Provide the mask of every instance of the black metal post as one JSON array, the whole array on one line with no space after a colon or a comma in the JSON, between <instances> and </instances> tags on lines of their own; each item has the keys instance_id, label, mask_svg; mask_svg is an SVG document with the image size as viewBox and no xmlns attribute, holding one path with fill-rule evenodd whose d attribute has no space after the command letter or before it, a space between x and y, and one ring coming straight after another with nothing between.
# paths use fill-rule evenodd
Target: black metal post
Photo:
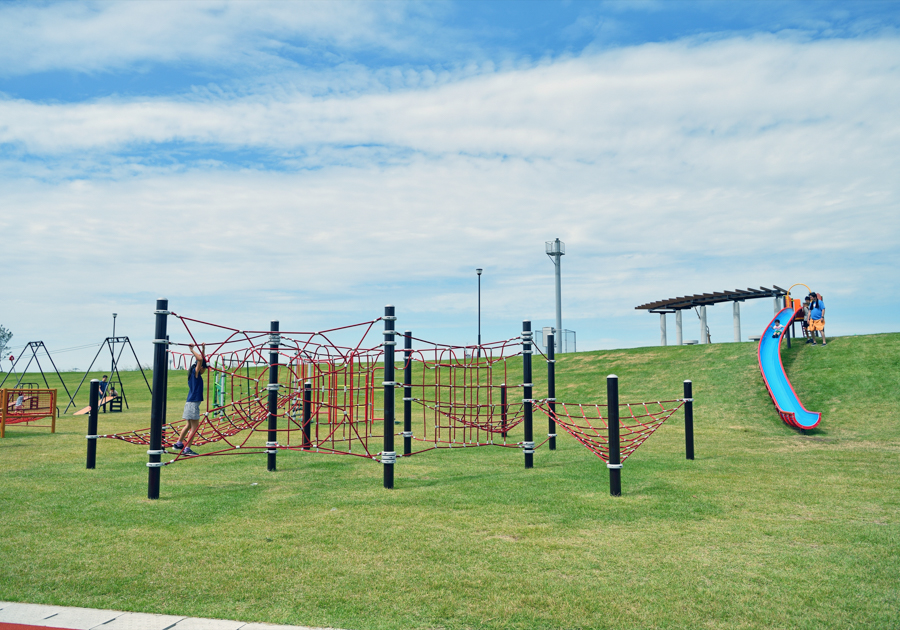
<instances>
[{"instance_id":1,"label":"black metal post","mask_svg":"<svg viewBox=\"0 0 900 630\"><path fill-rule=\"evenodd\" d=\"M609 469L610 491L611 496L621 496L621 472L622 466L620 454L619 410L618 379L617 375L608 375L607 380L608 427L609 460L606 467Z\"/></svg>"},{"instance_id":2,"label":"black metal post","mask_svg":"<svg viewBox=\"0 0 900 630\"><path fill-rule=\"evenodd\" d=\"M555 380L555 352L554 335L550 334L546 343L548 351L547 357L548 373L548 404L551 414L548 421L548 436L549 440L548 445L550 450L556 450L556 432L555 411L556 407Z\"/></svg>"},{"instance_id":3,"label":"black metal post","mask_svg":"<svg viewBox=\"0 0 900 630\"><path fill-rule=\"evenodd\" d=\"M163 398L167 401L168 377L169 365L168 358L169 360L168 350L170 338L168 334L166 337L167 342L166 345L166 357L164 363L164 376L163 380L164 386L164 394ZM165 443L165 438L167 423L167 405L163 405L161 445ZM151 396L152 394L152 388L151 390ZM123 392L124 394L124 387Z\"/></svg>"},{"instance_id":4,"label":"black metal post","mask_svg":"<svg viewBox=\"0 0 900 630\"><path fill-rule=\"evenodd\" d=\"M404 455L410 455L412 443L412 421L411 417L412 409L412 342L411 331L405 331L404 336L404 387L403 398L404 406L403 410L404 418L404 429L403 433L404 443Z\"/></svg>"},{"instance_id":5,"label":"black metal post","mask_svg":"<svg viewBox=\"0 0 900 630\"><path fill-rule=\"evenodd\" d=\"M384 443L381 455L381 461L383 465L383 484L385 489L392 489L394 485L394 467L396 456L394 449L394 426L395 414L394 405L395 367L394 363L395 331L395 307L389 304L385 307L384 322L384 380L383 385L384 407Z\"/></svg>"},{"instance_id":6,"label":"black metal post","mask_svg":"<svg viewBox=\"0 0 900 630\"><path fill-rule=\"evenodd\" d=\"M501 425L502 431L501 435L503 439L507 437L508 412L509 410L507 386L504 382L501 386Z\"/></svg>"},{"instance_id":7,"label":"black metal post","mask_svg":"<svg viewBox=\"0 0 900 630\"><path fill-rule=\"evenodd\" d=\"M692 380L684 380L684 394L685 404L684 408L685 420L686 459L694 460L694 442L693 419Z\"/></svg>"},{"instance_id":8,"label":"black metal post","mask_svg":"<svg viewBox=\"0 0 900 630\"><path fill-rule=\"evenodd\" d=\"M280 344L279 323L276 319L270 323L269 347L269 382L267 386L268 396L267 402L268 412L268 429L266 446L267 460L267 471L277 471L276 463L278 439L277 435L278 417L278 391L279 387L278 376L278 364L279 356L278 352Z\"/></svg>"},{"instance_id":9,"label":"black metal post","mask_svg":"<svg viewBox=\"0 0 900 630\"><path fill-rule=\"evenodd\" d=\"M532 341L531 322L527 320L523 322L522 338L523 342L523 385L524 439L523 446L526 469L533 468L534 441L533 432L533 412L532 359Z\"/></svg>"},{"instance_id":10,"label":"black metal post","mask_svg":"<svg viewBox=\"0 0 900 630\"><path fill-rule=\"evenodd\" d=\"M90 382L89 399L90 410L88 421L87 448L87 452L86 469L95 469L96 465L96 453L98 422L99 382L96 378Z\"/></svg>"},{"instance_id":11,"label":"black metal post","mask_svg":"<svg viewBox=\"0 0 900 630\"><path fill-rule=\"evenodd\" d=\"M310 381L306 381L303 388L302 423L303 441L302 450L309 450L311 446L311 405L312 385Z\"/></svg>"},{"instance_id":12,"label":"black metal post","mask_svg":"<svg viewBox=\"0 0 900 630\"><path fill-rule=\"evenodd\" d=\"M161 456L164 452L162 444L162 428L165 417L166 395L166 388L165 384L166 374L165 363L167 359L167 331L168 299L161 298L156 300L155 319L155 333L153 343L154 353L152 378L153 382L151 401L151 425L149 449L148 476L148 499L154 500L159 498L160 482Z\"/></svg>"},{"instance_id":13,"label":"black metal post","mask_svg":"<svg viewBox=\"0 0 900 630\"><path fill-rule=\"evenodd\" d=\"M481 353L481 320L480 316L481 312L481 282L480 282L482 270L477 268L478 284L478 323L477 358L480 359Z\"/></svg>"}]
</instances>

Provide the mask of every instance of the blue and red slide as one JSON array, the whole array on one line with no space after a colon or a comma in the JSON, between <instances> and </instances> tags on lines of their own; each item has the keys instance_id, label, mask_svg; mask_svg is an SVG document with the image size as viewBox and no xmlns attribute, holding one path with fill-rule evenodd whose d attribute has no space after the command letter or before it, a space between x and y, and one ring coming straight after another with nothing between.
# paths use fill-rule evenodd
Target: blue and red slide
<instances>
[{"instance_id":1,"label":"blue and red slide","mask_svg":"<svg viewBox=\"0 0 900 630\"><path fill-rule=\"evenodd\" d=\"M782 338L786 335L792 319L802 307L802 301L788 299L791 305L781 310L768 325L759 341L758 352L759 367L771 397L782 420L790 426L803 430L815 428L821 420L821 413L808 411L801 403L786 374L781 358L780 349ZM774 324L778 319L784 327L780 334L775 332Z\"/></svg>"}]
</instances>

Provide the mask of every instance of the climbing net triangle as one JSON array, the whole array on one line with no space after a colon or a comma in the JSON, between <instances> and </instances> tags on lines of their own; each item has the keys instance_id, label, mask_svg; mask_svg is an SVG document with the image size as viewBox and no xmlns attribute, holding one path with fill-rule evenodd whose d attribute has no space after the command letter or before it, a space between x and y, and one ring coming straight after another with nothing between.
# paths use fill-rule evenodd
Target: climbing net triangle
<instances>
[{"instance_id":1,"label":"climbing net triangle","mask_svg":"<svg viewBox=\"0 0 900 630\"><path fill-rule=\"evenodd\" d=\"M539 401L535 407L552 419L560 427L604 461L609 463L608 406L573 403L555 403L555 410L550 407L549 401ZM623 403L619 405L619 422L620 462L623 462L667 420L685 404L683 399L670 400L644 403Z\"/></svg>"}]
</instances>

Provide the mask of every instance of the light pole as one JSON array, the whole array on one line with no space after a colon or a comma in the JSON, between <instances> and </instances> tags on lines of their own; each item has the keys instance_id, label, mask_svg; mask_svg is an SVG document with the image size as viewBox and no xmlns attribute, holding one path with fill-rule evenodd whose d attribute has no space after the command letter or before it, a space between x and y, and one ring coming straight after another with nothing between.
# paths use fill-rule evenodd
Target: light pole
<instances>
[{"instance_id":1,"label":"light pole","mask_svg":"<svg viewBox=\"0 0 900 630\"><path fill-rule=\"evenodd\" d=\"M561 260L561 256L565 254L565 244L557 238L553 241L549 241L545 242L545 247L546 253L551 259L555 266L556 311L556 317L555 338L557 354L561 354L562 350L563 336L561 318L561 277L560 272Z\"/></svg>"},{"instance_id":2,"label":"light pole","mask_svg":"<svg viewBox=\"0 0 900 630\"><path fill-rule=\"evenodd\" d=\"M481 325L480 320L481 298L481 284L480 279L483 271L484 270L480 268L476 268L476 273L478 277L478 321L477 358L480 359L481 351Z\"/></svg>"},{"instance_id":3,"label":"light pole","mask_svg":"<svg viewBox=\"0 0 900 630\"><path fill-rule=\"evenodd\" d=\"M110 375L110 382L112 381L115 370L115 332L117 313L113 313L113 330L111 346L111 351L112 357Z\"/></svg>"}]
</instances>

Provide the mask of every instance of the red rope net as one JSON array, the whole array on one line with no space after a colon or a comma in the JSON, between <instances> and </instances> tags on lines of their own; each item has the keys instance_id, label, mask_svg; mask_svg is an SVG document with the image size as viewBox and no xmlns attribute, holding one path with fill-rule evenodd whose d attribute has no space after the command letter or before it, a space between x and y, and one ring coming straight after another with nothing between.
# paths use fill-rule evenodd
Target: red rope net
<instances>
[{"instance_id":1,"label":"red rope net","mask_svg":"<svg viewBox=\"0 0 900 630\"><path fill-rule=\"evenodd\" d=\"M377 460L383 443L383 352L381 331L373 329L380 319L320 332L280 332L278 346L277 445L267 444L270 331L244 331L172 314L183 326L184 341L169 343L170 370L188 369L194 359L185 346L205 339L209 369L205 376L206 396L199 430L191 447L213 446L200 457L260 452L273 449L352 455ZM518 337L474 347L443 345L411 337L412 350L399 348L406 337L398 330L395 373L398 407L408 402L412 408L412 431L407 435L398 421L394 436L411 438L414 445L411 455L435 449L482 446L521 447L523 443L510 440L510 433L519 428L525 416L521 384L511 384L510 360L522 358L522 339ZM601 458L607 459L606 426L601 406L557 403L555 413L550 411L547 400L532 404ZM622 461L684 403L680 400L622 405ZM99 436L149 446L150 429ZM187 421L171 419L164 426L163 445L171 449ZM180 419L182 407L178 397L171 391L167 417ZM304 385L310 386L309 423L304 422ZM407 366L413 375L404 383ZM184 458L178 453L167 465Z\"/></svg>"},{"instance_id":2,"label":"red rope net","mask_svg":"<svg viewBox=\"0 0 900 630\"><path fill-rule=\"evenodd\" d=\"M217 341L207 344L208 371L205 377L206 392L200 427L192 446L218 446L200 456L263 452L270 448L351 455L377 459L383 442L383 351L380 332L373 329L380 319L321 332L280 332L278 351L278 446L267 446L268 423L269 331L243 331L173 314L182 324L189 344L213 337ZM433 449L492 445L518 447L518 443L507 443L508 434L523 421L520 385L508 385L507 360L521 355L521 339L510 339L477 348L441 345L414 338L417 347L409 352L399 351L398 375L410 364L413 373L409 398L414 407L412 437L417 446L412 455ZM170 369L188 369L194 359L184 348L188 342L169 343ZM151 430L145 429L98 436L149 446ZM171 449L185 425L185 420L168 420L164 427L163 446ZM304 435L303 388L310 383L309 439ZM171 406L166 415L178 418L182 407ZM178 453L169 463L183 459ZM398 382L396 388L403 392L404 385ZM394 435L403 436L401 426ZM509 399L503 403L504 389Z\"/></svg>"},{"instance_id":3,"label":"red rope net","mask_svg":"<svg viewBox=\"0 0 900 630\"><path fill-rule=\"evenodd\" d=\"M437 448L446 448L494 445L518 448L518 443L508 443L508 433L522 423L524 406L521 400L521 385L509 384L508 361L521 355L521 340L517 338L486 344L480 347L450 346L413 338L417 348L410 353L407 360L412 366L411 402L420 409L414 413L412 438L421 445L416 453Z\"/></svg>"},{"instance_id":4,"label":"red rope net","mask_svg":"<svg viewBox=\"0 0 900 630\"><path fill-rule=\"evenodd\" d=\"M52 420L57 413L56 404L56 391L49 389L35 389L25 388L23 389L3 389L3 399L0 403L4 405L3 419L4 425L22 424L22 423L37 427L51 427L51 424L30 424L48 418ZM21 395L21 405L16 404Z\"/></svg>"},{"instance_id":5,"label":"red rope net","mask_svg":"<svg viewBox=\"0 0 900 630\"><path fill-rule=\"evenodd\" d=\"M548 401L540 401L535 407L553 420L562 428L604 461L609 462L608 405L589 405L573 403L556 403L555 413L550 409ZM685 404L683 398L663 401L643 403L623 403L619 405L620 459L622 463L651 435L669 418Z\"/></svg>"}]
</instances>

